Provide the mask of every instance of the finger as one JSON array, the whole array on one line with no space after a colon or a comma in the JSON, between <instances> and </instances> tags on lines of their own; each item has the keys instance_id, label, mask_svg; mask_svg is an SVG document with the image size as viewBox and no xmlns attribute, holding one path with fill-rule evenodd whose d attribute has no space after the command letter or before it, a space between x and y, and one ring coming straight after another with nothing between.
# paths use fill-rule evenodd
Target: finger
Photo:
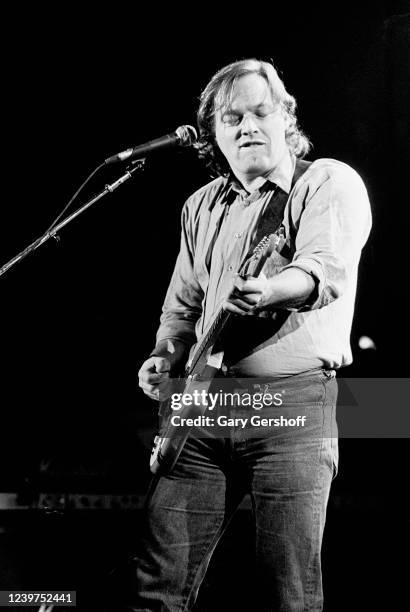
<instances>
[{"instance_id":1,"label":"finger","mask_svg":"<svg viewBox=\"0 0 410 612\"><path fill-rule=\"evenodd\" d=\"M261 297L261 295L257 293L250 293L248 294L234 291L231 296L230 295L228 299L231 301L241 301L252 306L252 305L256 305L260 301Z\"/></svg>"},{"instance_id":2,"label":"finger","mask_svg":"<svg viewBox=\"0 0 410 612\"><path fill-rule=\"evenodd\" d=\"M242 291L242 289L246 282L246 279L243 277L239 275L236 275L236 277L234 279L233 285L234 289L239 289L237 290Z\"/></svg>"},{"instance_id":3,"label":"finger","mask_svg":"<svg viewBox=\"0 0 410 612\"><path fill-rule=\"evenodd\" d=\"M151 399L158 401L159 392L158 390L150 391L147 389L142 389L143 393L148 397Z\"/></svg>"},{"instance_id":4,"label":"finger","mask_svg":"<svg viewBox=\"0 0 410 612\"><path fill-rule=\"evenodd\" d=\"M137 376L144 379L150 374L152 373L156 373L156 369L155 364L153 361L150 365L149 362L145 362L139 370Z\"/></svg>"},{"instance_id":5,"label":"finger","mask_svg":"<svg viewBox=\"0 0 410 612\"><path fill-rule=\"evenodd\" d=\"M151 399L157 401L159 401L158 392L154 393L151 393L145 390L144 391L145 395Z\"/></svg>"},{"instance_id":6,"label":"finger","mask_svg":"<svg viewBox=\"0 0 410 612\"><path fill-rule=\"evenodd\" d=\"M147 396L156 401L165 401L171 394L170 389L168 385L163 386L159 385L151 386L147 385L146 388L143 388L143 391Z\"/></svg>"},{"instance_id":7,"label":"finger","mask_svg":"<svg viewBox=\"0 0 410 612\"><path fill-rule=\"evenodd\" d=\"M247 294L243 294L238 292L234 292L227 297L227 301L233 302L237 304L238 306L245 305L251 308L258 304L261 300L262 295L258 293Z\"/></svg>"},{"instance_id":8,"label":"finger","mask_svg":"<svg viewBox=\"0 0 410 612\"><path fill-rule=\"evenodd\" d=\"M250 276L243 277L237 276L234 281L234 287L240 291L244 293L260 293L263 288L263 284L260 279L255 278Z\"/></svg>"},{"instance_id":9,"label":"finger","mask_svg":"<svg viewBox=\"0 0 410 612\"><path fill-rule=\"evenodd\" d=\"M224 302L223 307L224 310L233 314L241 315L241 316L253 314L253 307L240 301L232 300L228 300Z\"/></svg>"},{"instance_id":10,"label":"finger","mask_svg":"<svg viewBox=\"0 0 410 612\"><path fill-rule=\"evenodd\" d=\"M153 382L141 379L139 379L139 387L146 391L150 393L154 393L158 390L162 391L170 386L170 380L168 377L158 382Z\"/></svg>"},{"instance_id":11,"label":"finger","mask_svg":"<svg viewBox=\"0 0 410 612\"><path fill-rule=\"evenodd\" d=\"M258 295L256 301L256 302L253 307L253 312L257 314L260 311L264 309L263 295Z\"/></svg>"},{"instance_id":12,"label":"finger","mask_svg":"<svg viewBox=\"0 0 410 612\"><path fill-rule=\"evenodd\" d=\"M143 367L141 368L138 373L138 378L145 380L147 380L152 377L157 377L161 378L162 377L169 376L169 370L166 370L158 372L155 366L149 367L151 368Z\"/></svg>"},{"instance_id":13,"label":"finger","mask_svg":"<svg viewBox=\"0 0 410 612\"><path fill-rule=\"evenodd\" d=\"M168 380L169 380L169 373L167 370L166 372L158 373L148 373L144 378L145 381L151 384L157 384L163 381Z\"/></svg>"},{"instance_id":14,"label":"finger","mask_svg":"<svg viewBox=\"0 0 410 612\"><path fill-rule=\"evenodd\" d=\"M155 364L156 371L157 373L168 372L170 371L170 363L168 359L160 357L156 359Z\"/></svg>"},{"instance_id":15,"label":"finger","mask_svg":"<svg viewBox=\"0 0 410 612\"><path fill-rule=\"evenodd\" d=\"M139 383L139 385L145 394L152 399L159 401L159 395L160 391L158 386L156 385L151 385L144 383Z\"/></svg>"}]
</instances>

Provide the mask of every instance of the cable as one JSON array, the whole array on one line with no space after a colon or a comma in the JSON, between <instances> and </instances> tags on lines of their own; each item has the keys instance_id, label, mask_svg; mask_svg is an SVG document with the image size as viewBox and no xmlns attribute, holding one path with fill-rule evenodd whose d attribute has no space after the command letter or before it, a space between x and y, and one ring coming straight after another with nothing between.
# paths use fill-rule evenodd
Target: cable
<instances>
[{"instance_id":1,"label":"cable","mask_svg":"<svg viewBox=\"0 0 410 612\"><path fill-rule=\"evenodd\" d=\"M105 166L105 163L102 163L94 169L80 186L77 190L63 209L51 224L43 234L42 237L46 235L58 222L82 190L95 175L101 168Z\"/></svg>"},{"instance_id":2,"label":"cable","mask_svg":"<svg viewBox=\"0 0 410 612\"><path fill-rule=\"evenodd\" d=\"M15 264L23 260L27 255L33 251L43 242L47 239L47 236L55 226L83 189L95 174L103 167L105 167L105 161L94 169L80 186L56 218L47 229L40 237L30 244L21 252L15 257L0 268L0 277L10 268Z\"/></svg>"}]
</instances>

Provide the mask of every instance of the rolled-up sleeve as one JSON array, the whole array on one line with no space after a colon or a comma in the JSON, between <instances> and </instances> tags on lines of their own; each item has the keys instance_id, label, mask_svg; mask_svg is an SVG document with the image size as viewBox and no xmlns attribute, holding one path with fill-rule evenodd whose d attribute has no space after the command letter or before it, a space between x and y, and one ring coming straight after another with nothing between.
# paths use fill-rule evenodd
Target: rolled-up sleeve
<instances>
[{"instance_id":1,"label":"rolled-up sleeve","mask_svg":"<svg viewBox=\"0 0 410 612\"><path fill-rule=\"evenodd\" d=\"M294 256L291 263L283 269L300 268L314 278L316 287L308 302L299 310L309 310L323 307L340 297L344 292L352 276L356 274L361 251L368 237L371 226L371 215L368 195L362 179L351 167L336 161L336 166L329 165L316 171L312 168L313 178L306 177L306 183L301 189L304 193L302 206L296 194L293 204L296 235Z\"/></svg>"},{"instance_id":2,"label":"rolled-up sleeve","mask_svg":"<svg viewBox=\"0 0 410 612\"><path fill-rule=\"evenodd\" d=\"M164 340L171 339L178 340L190 346L196 341L195 330L195 325L202 312L203 291L196 278L194 270L194 233L193 222L190 216L188 199L183 209L181 220L181 236L180 249L170 283L163 306L160 324L157 334L157 344Z\"/></svg>"}]
</instances>

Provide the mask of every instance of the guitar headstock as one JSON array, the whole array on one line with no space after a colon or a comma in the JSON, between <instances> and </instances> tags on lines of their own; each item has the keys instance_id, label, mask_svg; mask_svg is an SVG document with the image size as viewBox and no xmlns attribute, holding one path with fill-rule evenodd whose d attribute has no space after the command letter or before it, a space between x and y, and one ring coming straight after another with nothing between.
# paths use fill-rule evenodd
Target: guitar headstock
<instances>
[{"instance_id":1,"label":"guitar headstock","mask_svg":"<svg viewBox=\"0 0 410 612\"><path fill-rule=\"evenodd\" d=\"M244 265L244 269L240 271L242 275L258 276L268 258L278 246L284 235L284 231L281 226L276 232L262 238L262 239L254 249L251 256L248 261Z\"/></svg>"}]
</instances>

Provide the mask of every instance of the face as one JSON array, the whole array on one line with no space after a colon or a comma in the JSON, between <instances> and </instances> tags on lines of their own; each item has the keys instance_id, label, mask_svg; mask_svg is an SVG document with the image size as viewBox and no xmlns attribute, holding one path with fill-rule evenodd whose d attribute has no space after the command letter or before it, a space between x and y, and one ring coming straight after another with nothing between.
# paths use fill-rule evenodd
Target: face
<instances>
[{"instance_id":1,"label":"face","mask_svg":"<svg viewBox=\"0 0 410 612\"><path fill-rule=\"evenodd\" d=\"M268 175L278 164L282 160L288 149L285 138L286 124L286 118L279 103L273 99L266 80L258 74L250 74L239 78L234 88L230 106L216 113L215 124L215 132L217 144L228 162L232 170L239 180L246 182L250 181L258 177Z\"/></svg>"}]
</instances>

